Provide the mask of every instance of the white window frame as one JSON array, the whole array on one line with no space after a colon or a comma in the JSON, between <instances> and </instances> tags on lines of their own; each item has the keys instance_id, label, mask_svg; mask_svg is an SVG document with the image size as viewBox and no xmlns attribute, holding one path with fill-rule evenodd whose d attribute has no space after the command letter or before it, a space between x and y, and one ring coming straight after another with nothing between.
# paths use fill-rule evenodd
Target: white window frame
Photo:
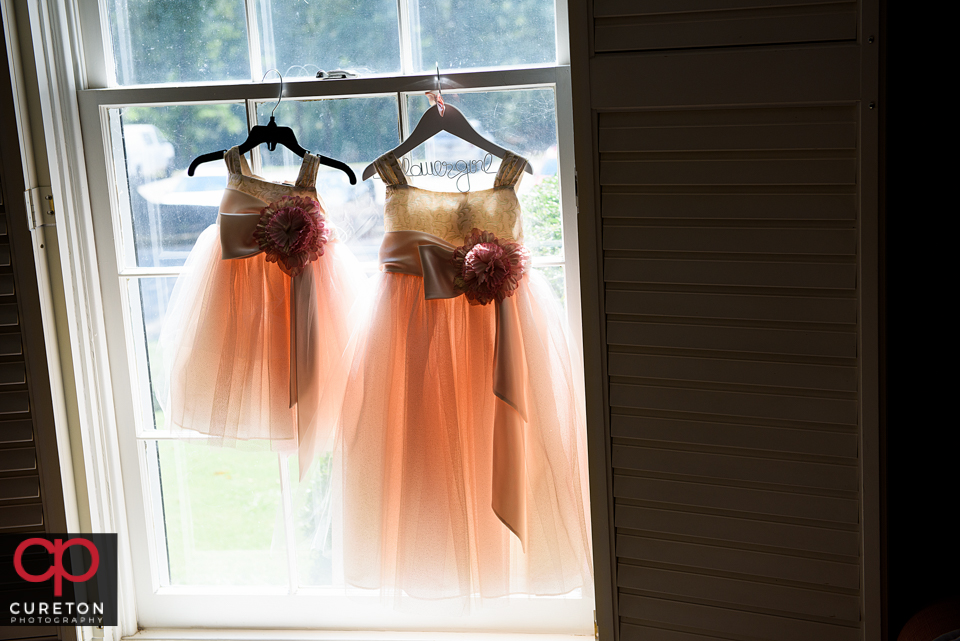
<instances>
[{"instance_id":1,"label":"white window frame","mask_svg":"<svg viewBox=\"0 0 960 641\"><path fill-rule=\"evenodd\" d=\"M106 13L96 0L27 0L38 72L47 152L58 218L58 234L71 336L70 347L78 393L80 434L93 530L120 533L120 626L102 632L106 638L128 637L144 627L143 638L185 638L164 629L196 626L205 613L196 607L202 589L161 587L155 571L157 556L144 504L149 486L143 477L149 465L130 425L136 415L134 353L129 336L129 308L117 276L160 275L165 270L121 269L113 238L117 203L108 177L114 175L110 153L108 110L119 106L248 101L246 105L275 98L276 84L248 82L120 87L109 87L102 36ZM570 330L577 344L582 344L573 139L573 120L565 0L556 0L557 65L442 74L446 80L462 90L494 90L555 87L564 253L563 261L541 260L538 264L564 264ZM437 80L433 74L414 74L333 81L287 81L285 98L325 98L397 93L403 109L405 93L433 89ZM483 614L470 622L484 630L508 627L515 631L550 632L550 638L569 630L569 605L560 600L524 600L524 609L538 611L536 628L493 613L495 622ZM374 620L359 601L325 595L331 608L316 624L328 629L401 629L409 618L404 614ZM258 592L225 596L237 613L251 612L268 601L281 620L289 621L305 608L299 597ZM464 619L435 620L433 630L464 628ZM236 619L231 625L264 628L265 621ZM146 593L163 596L162 607L141 595ZM583 603L592 602L592 586L588 586ZM409 69L408 53L402 52L403 69ZM84 638L101 634L84 629ZM121 465L121 461L139 461L139 465Z\"/></svg>"}]
</instances>

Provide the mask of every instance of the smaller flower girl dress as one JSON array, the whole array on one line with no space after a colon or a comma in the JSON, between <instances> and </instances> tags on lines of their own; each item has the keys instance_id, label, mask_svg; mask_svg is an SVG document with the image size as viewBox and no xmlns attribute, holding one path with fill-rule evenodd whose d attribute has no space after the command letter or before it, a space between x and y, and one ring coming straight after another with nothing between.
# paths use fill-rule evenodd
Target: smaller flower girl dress
<instances>
[{"instance_id":1,"label":"smaller flower girl dress","mask_svg":"<svg viewBox=\"0 0 960 641\"><path fill-rule=\"evenodd\" d=\"M318 408L325 382L349 339L348 315L366 280L351 253L337 238L314 187L320 158L307 153L295 184L277 184L252 175L245 159L235 146L224 154L229 173L217 223L203 231L188 257L171 295L159 341L166 372L167 391L159 395L170 428L201 432L227 444L237 441L267 441L276 452L299 453L301 475L306 471L317 450L325 447L331 431L318 420Z\"/></svg>"}]
</instances>

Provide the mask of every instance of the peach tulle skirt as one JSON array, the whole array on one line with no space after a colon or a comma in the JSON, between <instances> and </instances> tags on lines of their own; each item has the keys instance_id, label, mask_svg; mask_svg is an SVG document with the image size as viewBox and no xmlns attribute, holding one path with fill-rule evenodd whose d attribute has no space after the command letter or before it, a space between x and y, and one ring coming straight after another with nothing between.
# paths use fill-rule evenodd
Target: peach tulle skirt
<instances>
[{"instance_id":1,"label":"peach tulle skirt","mask_svg":"<svg viewBox=\"0 0 960 641\"><path fill-rule=\"evenodd\" d=\"M327 243L324 255L311 265L312 277L298 298L315 314L321 337L315 349L316 388L312 394L301 393L301 398L313 397L313 407L307 407L303 401L291 408L291 279L261 254L239 259L222 259L218 225L211 225L200 235L174 288L161 331L160 352L166 374L158 384L158 392L169 429L186 429L209 435L222 445L240 441L266 441L275 451L291 453L299 450L306 459L322 446L331 430L323 430L315 417L324 379L333 370L350 338L348 313L367 280L352 254L338 242ZM303 434L298 434L298 413L310 415L308 435L311 451L303 452Z\"/></svg>"},{"instance_id":2,"label":"peach tulle skirt","mask_svg":"<svg viewBox=\"0 0 960 641\"><path fill-rule=\"evenodd\" d=\"M364 320L346 351L340 373L328 382L323 403L339 412L340 433L335 450L334 479L339 515L338 542L342 547L344 581L352 586L379 590L390 599L487 599L513 594L560 595L579 588L592 589L591 551L586 518L587 494L585 434L579 386L575 385L564 313L545 280L537 272L525 276L516 294L529 373L525 438L528 540L525 549L491 509L493 425L496 399L492 390L496 306L471 306L465 297L425 301L422 276L382 272L373 285Z\"/></svg>"}]
</instances>

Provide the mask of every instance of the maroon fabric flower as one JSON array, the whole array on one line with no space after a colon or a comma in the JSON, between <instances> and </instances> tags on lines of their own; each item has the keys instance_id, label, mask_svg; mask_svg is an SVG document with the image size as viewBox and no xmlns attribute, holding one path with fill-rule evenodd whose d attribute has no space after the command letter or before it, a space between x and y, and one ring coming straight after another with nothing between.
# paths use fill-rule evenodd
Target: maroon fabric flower
<instances>
[{"instance_id":1,"label":"maroon fabric flower","mask_svg":"<svg viewBox=\"0 0 960 641\"><path fill-rule=\"evenodd\" d=\"M453 285L457 290L463 292L471 304L485 305L495 300L499 302L513 295L529 264L529 253L521 243L501 241L494 233L474 228L465 239L465 243L454 251L453 260L457 270Z\"/></svg>"},{"instance_id":2,"label":"maroon fabric flower","mask_svg":"<svg viewBox=\"0 0 960 641\"><path fill-rule=\"evenodd\" d=\"M292 277L299 275L308 263L319 258L324 252L324 244L329 241L330 231L326 226L317 201L304 197L285 196L262 209L254 236L267 261L277 263L282 271Z\"/></svg>"}]
</instances>

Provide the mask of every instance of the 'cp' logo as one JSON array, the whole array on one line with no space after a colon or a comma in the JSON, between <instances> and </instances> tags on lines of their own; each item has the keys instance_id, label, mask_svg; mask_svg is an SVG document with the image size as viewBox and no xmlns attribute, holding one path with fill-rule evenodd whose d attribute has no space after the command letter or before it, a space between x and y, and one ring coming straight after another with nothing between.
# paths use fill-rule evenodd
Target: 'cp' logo
<instances>
[{"instance_id":1,"label":"'cp' logo","mask_svg":"<svg viewBox=\"0 0 960 641\"><path fill-rule=\"evenodd\" d=\"M89 540L82 538L69 539L65 544L62 539L55 539L53 543L43 538L29 538L20 543L15 552L14 559L14 565L17 572L20 577L30 582L42 582L54 577L54 596L62 596L62 581L64 577L71 582L83 582L93 577L99 567L99 552L95 545ZM22 557L25 550L34 545L39 545L55 556L54 564L45 572L39 575L31 575L23 568ZM63 552L72 545L81 545L89 551L92 560L90 568L79 577L66 572L63 566Z\"/></svg>"}]
</instances>

